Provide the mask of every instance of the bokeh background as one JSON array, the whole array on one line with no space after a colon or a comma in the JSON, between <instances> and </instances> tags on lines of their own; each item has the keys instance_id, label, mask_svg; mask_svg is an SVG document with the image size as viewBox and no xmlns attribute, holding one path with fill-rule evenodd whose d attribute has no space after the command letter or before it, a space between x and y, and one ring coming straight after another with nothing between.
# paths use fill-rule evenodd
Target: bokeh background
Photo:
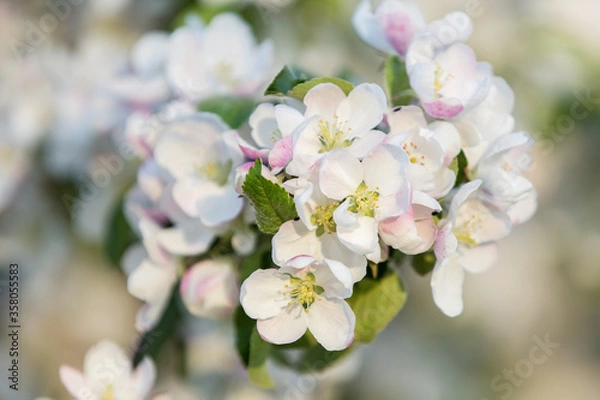
<instances>
[{"instance_id":1,"label":"bokeh background","mask_svg":"<svg viewBox=\"0 0 600 400\"><path fill-rule=\"evenodd\" d=\"M428 20L438 19L451 10L463 10L473 17L475 33L468 43L510 83L516 94L517 128L529 131L538 141L529 175L539 191L539 210L534 218L501 242L500 262L489 272L466 278L464 314L455 320L445 317L433 305L428 277L419 277L408 267L402 271L410 294L404 310L374 343L323 376L299 376L274 367L280 390L266 393L249 385L237 360L228 325L191 321L182 331L186 359L178 359L167 350L159 361L160 378L156 390L170 390L174 399L265 399L532 400L600 400L600 23L600 3L596 0L445 0L417 0ZM349 74L362 80L381 83L382 58L358 39L349 23L357 0L160 1L156 0L79 0L56 26L36 38L30 34L30 24L38 24L56 2L39 0L0 0L0 275L4 297L10 261L21 265L21 378L18 398L1 377L0 399L68 398L58 379L58 367L64 363L80 368L87 348L107 337L128 348L135 344L134 315L140 303L127 293L124 274L107 260L102 251L108 220L122 193L135 179L135 162L113 175L101 190L92 191L86 182L103 157L112 154L123 110L104 95L103 85L122 68L136 39L149 30L172 28L184 10L194 9L206 17L225 9L237 10L252 24L259 38L274 38L276 51L276 67L293 62L320 75ZM542 353L534 348L546 340L556 344L537 365L528 360ZM85 207L71 214L68 199L85 191ZM9 365L4 322L0 342L0 366ZM25 56L14 48L15 40L32 43Z\"/></svg>"}]
</instances>

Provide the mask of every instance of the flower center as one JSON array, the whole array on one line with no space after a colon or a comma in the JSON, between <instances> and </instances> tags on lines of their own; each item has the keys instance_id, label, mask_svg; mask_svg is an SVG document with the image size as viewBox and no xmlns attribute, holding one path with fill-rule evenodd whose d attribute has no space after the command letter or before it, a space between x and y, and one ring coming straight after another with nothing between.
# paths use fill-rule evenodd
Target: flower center
<instances>
[{"instance_id":1,"label":"flower center","mask_svg":"<svg viewBox=\"0 0 600 400\"><path fill-rule=\"evenodd\" d=\"M454 78L454 76L450 74L445 73L442 67L438 64L434 72L434 91L436 98L441 98L440 92L450 79Z\"/></svg>"},{"instance_id":2,"label":"flower center","mask_svg":"<svg viewBox=\"0 0 600 400\"><path fill-rule=\"evenodd\" d=\"M198 175L199 174L215 182L221 186L225 185L227 183L232 166L232 162L233 161L229 160L224 163L214 162L210 162L202 166L197 166Z\"/></svg>"},{"instance_id":3,"label":"flower center","mask_svg":"<svg viewBox=\"0 0 600 400\"><path fill-rule=\"evenodd\" d=\"M479 230L483 228L483 223L481 218L474 215L471 215L469 219L465 223L461 225L456 227L453 232L456 237L458 241L466 245L467 247L472 248L478 246L477 240L473 238L473 232Z\"/></svg>"},{"instance_id":4,"label":"flower center","mask_svg":"<svg viewBox=\"0 0 600 400\"><path fill-rule=\"evenodd\" d=\"M220 61L215 68L215 74L218 80L226 86L227 88L232 89L237 85L237 81L234 76L232 64L228 61Z\"/></svg>"},{"instance_id":5,"label":"flower center","mask_svg":"<svg viewBox=\"0 0 600 400\"><path fill-rule=\"evenodd\" d=\"M289 275L290 283L284 286L287 288L291 288L291 292L285 292L283 296L290 295L290 300L287 305L297 304L301 305L306 312L308 312L311 305L320 297L317 297L325 291L322 287L315 284L315 277L313 273L308 273L304 279Z\"/></svg>"},{"instance_id":6,"label":"flower center","mask_svg":"<svg viewBox=\"0 0 600 400\"><path fill-rule=\"evenodd\" d=\"M275 143L282 139L283 135L280 129L278 128L271 133L269 140L270 141L273 143Z\"/></svg>"},{"instance_id":7,"label":"flower center","mask_svg":"<svg viewBox=\"0 0 600 400\"><path fill-rule=\"evenodd\" d=\"M418 146L412 142L405 142L402 146L403 149L408 156L409 157L409 161L413 164L418 164L422 166L425 166L425 156L421 154L419 154L418 150Z\"/></svg>"},{"instance_id":8,"label":"flower center","mask_svg":"<svg viewBox=\"0 0 600 400\"><path fill-rule=\"evenodd\" d=\"M333 203L327 206L317 206L314 212L311 217L311 223L317 227L316 234L318 238L326 232L329 234L336 232L336 224L333 218L333 214L339 205L338 203Z\"/></svg>"},{"instance_id":9,"label":"flower center","mask_svg":"<svg viewBox=\"0 0 600 400\"><path fill-rule=\"evenodd\" d=\"M351 203L348 210L355 213L359 213L365 216L370 217L374 217L374 213L375 209L379 208L378 204L379 197L379 193L376 191L371 191L367 185L363 181L356 190L354 195L349 197ZM379 187L376 187L376 190L379 190Z\"/></svg>"},{"instance_id":10,"label":"flower center","mask_svg":"<svg viewBox=\"0 0 600 400\"><path fill-rule=\"evenodd\" d=\"M318 126L318 138L323 148L318 153L325 153L337 148L346 148L352 144L352 139L345 139L346 133L344 127L347 122L338 121L338 116L334 116L334 122L333 124L328 121L320 120ZM352 129L348 127L347 131L351 131Z\"/></svg>"},{"instance_id":11,"label":"flower center","mask_svg":"<svg viewBox=\"0 0 600 400\"><path fill-rule=\"evenodd\" d=\"M113 400L115 395L113 386L111 384L107 384L107 385L102 395L101 400Z\"/></svg>"}]
</instances>

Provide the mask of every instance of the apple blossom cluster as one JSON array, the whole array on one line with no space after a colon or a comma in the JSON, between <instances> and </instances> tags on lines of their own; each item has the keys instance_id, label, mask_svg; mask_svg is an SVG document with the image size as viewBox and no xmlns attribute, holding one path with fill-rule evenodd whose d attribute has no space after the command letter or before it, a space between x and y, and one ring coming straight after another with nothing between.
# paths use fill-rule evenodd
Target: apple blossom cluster
<instances>
[{"instance_id":1,"label":"apple blossom cluster","mask_svg":"<svg viewBox=\"0 0 600 400\"><path fill-rule=\"evenodd\" d=\"M513 92L504 80L494 75L490 64L478 61L473 50L465 43L473 29L468 15L455 12L427 25L414 3L386 0L373 13L367 0L357 8L353 21L357 32L368 44L395 57L403 64L414 98L406 104L395 104L393 95L374 84L361 84L346 92L335 83L319 83L309 89L300 106L262 104L250 118L254 146L242 141L243 152L250 159L260 158L267 168L262 170L266 178L281 185L291 195L298 218L284 222L272 239L272 258L280 269L254 272L241 286L241 304L248 315L258 320L257 328L262 338L276 344L294 343L309 329L316 340L327 350L343 350L351 344L356 320L344 299L351 297L353 285L365 277L368 263L376 264L387 260L391 250L414 256L433 251L436 259L431 280L434 302L447 316L457 316L463 311L462 288L465 272L481 273L496 261L496 241L508 235L513 227L529 219L536 208L536 191L522 173L529 165L533 140L526 132L513 132ZM241 175L247 171L247 166L240 168Z\"/></svg>"},{"instance_id":2,"label":"apple blossom cluster","mask_svg":"<svg viewBox=\"0 0 600 400\"><path fill-rule=\"evenodd\" d=\"M122 136L140 158L136 182L124 198L124 214L140 241L131 245L121 258L130 294L144 302L135 322L138 332L153 332L179 298L189 314L214 320L228 317L237 309L235 321L247 364L265 342L281 346L303 340L327 351L343 351L354 343L370 343L402 307L406 294L397 271L403 265L425 261L436 306L451 318L463 312L462 287L466 272L481 273L493 265L497 257L497 242L534 214L537 203L535 188L524 175L531 162L532 137L515 129L513 91L466 43L474 29L467 14L455 12L428 24L414 2L385 0L374 10L367 0L358 5L352 21L357 34L369 45L386 55L384 84L350 82L337 77L320 77L286 66L269 85L273 50L270 40L258 45L248 24L232 13L219 14L206 25L198 19L189 19L172 33L152 32L142 37L132 51L129 70L112 80L111 87L132 107ZM143 398L148 388L140 383L140 375L154 375L148 363L137 360L136 369L123 372L118 380L105 381L86 369L83 375L65 367L60 371L64 383L75 397L84 388L102 398ZM118 353L106 344L97 346L90 357L99 352ZM376 307L385 296L392 305L384 310Z\"/></svg>"},{"instance_id":3,"label":"apple blossom cluster","mask_svg":"<svg viewBox=\"0 0 600 400\"><path fill-rule=\"evenodd\" d=\"M131 58L132 75L118 77L114 84L143 104L129 117L125 134L128 143L143 160L137 175L137 183L126 196L125 213L134 228L142 238L142 242L129 248L121 262L128 276L128 291L146 303L137 316L136 328L144 333L154 327L165 310L174 288L181 278L179 288L183 302L194 315L213 318L229 315L238 302L239 286L234 268L233 255L224 254L214 259L205 254L219 238L230 240L234 255L246 255L253 251L256 235L250 228L252 217L245 209L245 202L234 190L235 167L244 161L243 153L237 143L237 134L216 114L196 111L196 104L203 99L221 96L241 98L255 96L260 86L266 83L271 57L270 41L257 46L249 26L235 14L220 14L205 27L197 18L172 33L151 32L142 37L134 47ZM184 257L197 257L197 262L188 269L184 262Z\"/></svg>"}]
</instances>

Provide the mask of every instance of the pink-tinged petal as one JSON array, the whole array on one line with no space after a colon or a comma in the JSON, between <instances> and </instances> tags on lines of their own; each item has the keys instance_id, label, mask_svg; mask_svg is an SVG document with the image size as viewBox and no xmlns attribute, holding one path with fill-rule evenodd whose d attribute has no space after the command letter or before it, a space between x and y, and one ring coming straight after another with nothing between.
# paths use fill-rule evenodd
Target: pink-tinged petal
<instances>
[{"instance_id":1,"label":"pink-tinged petal","mask_svg":"<svg viewBox=\"0 0 600 400\"><path fill-rule=\"evenodd\" d=\"M276 315L268 319L259 319L257 322L257 329L261 337L268 342L276 344L286 344L295 342L306 332L307 326L307 320L304 309L298 305L285 308Z\"/></svg>"},{"instance_id":2,"label":"pink-tinged petal","mask_svg":"<svg viewBox=\"0 0 600 400\"><path fill-rule=\"evenodd\" d=\"M451 98L450 99L446 98L447 99L442 99L431 102L427 102L421 103L426 112L431 116L435 118L444 119L450 119L455 117L461 113L464 109L464 107L460 100Z\"/></svg>"},{"instance_id":3,"label":"pink-tinged petal","mask_svg":"<svg viewBox=\"0 0 600 400\"><path fill-rule=\"evenodd\" d=\"M178 224L174 227L165 229L158 233L157 240L166 250L175 255L195 255L204 253L209 247L215 237L215 232L205 226L197 219L191 219Z\"/></svg>"},{"instance_id":4,"label":"pink-tinged petal","mask_svg":"<svg viewBox=\"0 0 600 400\"><path fill-rule=\"evenodd\" d=\"M269 155L269 149L257 149L247 144L240 143L239 147L242 152L246 158L253 160L260 159L264 162L268 161Z\"/></svg>"},{"instance_id":5,"label":"pink-tinged petal","mask_svg":"<svg viewBox=\"0 0 600 400\"><path fill-rule=\"evenodd\" d=\"M59 370L59 374L61 382L72 396L76 398L80 398L84 392L89 391L86 385L86 382L83 374L79 371L69 366L62 365Z\"/></svg>"},{"instance_id":6,"label":"pink-tinged petal","mask_svg":"<svg viewBox=\"0 0 600 400\"><path fill-rule=\"evenodd\" d=\"M376 12L377 19L384 28L385 34L388 41L393 47L399 55L405 55L416 34L425 27L425 21L418 6L414 3L410 2L403 2L392 0L387 0L380 5Z\"/></svg>"},{"instance_id":7,"label":"pink-tinged petal","mask_svg":"<svg viewBox=\"0 0 600 400\"><path fill-rule=\"evenodd\" d=\"M442 261L438 261L434 268L431 280L431 284L434 302L439 309L445 314L450 317L455 317L461 314L463 310L462 289L465 273L456 257L451 257Z\"/></svg>"},{"instance_id":8,"label":"pink-tinged petal","mask_svg":"<svg viewBox=\"0 0 600 400\"><path fill-rule=\"evenodd\" d=\"M387 38L383 27L375 17L371 9L371 0L364 0L358 5L354 14L353 13L352 21L354 28L359 37L366 43L376 49L391 54L395 53L395 49L392 47Z\"/></svg>"},{"instance_id":9,"label":"pink-tinged petal","mask_svg":"<svg viewBox=\"0 0 600 400\"><path fill-rule=\"evenodd\" d=\"M473 248L461 248L458 254L458 261L466 271L477 274L487 271L497 261L498 249L496 243L490 243L485 245L477 246Z\"/></svg>"},{"instance_id":10,"label":"pink-tinged petal","mask_svg":"<svg viewBox=\"0 0 600 400\"><path fill-rule=\"evenodd\" d=\"M434 248L434 252L438 260L444 260L449 257L456 252L458 246L458 242L456 236L452 233L453 225L446 220L440 224L435 243Z\"/></svg>"},{"instance_id":11,"label":"pink-tinged petal","mask_svg":"<svg viewBox=\"0 0 600 400\"><path fill-rule=\"evenodd\" d=\"M425 252L430 249L434 242L437 234L437 229L433 220L431 217L417 221L412 207L408 212L401 216L385 220L379 224L379 234L383 241L392 247L401 251L406 254L411 255L419 254Z\"/></svg>"},{"instance_id":12,"label":"pink-tinged petal","mask_svg":"<svg viewBox=\"0 0 600 400\"><path fill-rule=\"evenodd\" d=\"M386 96L382 88L375 84L365 83L357 86L349 93L348 97L341 102L337 110L337 114L340 122L345 122L346 136L350 138L361 137L365 135L379 124L383 119L384 114L387 107L387 101Z\"/></svg>"},{"instance_id":13,"label":"pink-tinged petal","mask_svg":"<svg viewBox=\"0 0 600 400\"><path fill-rule=\"evenodd\" d=\"M344 300L332 298L321 298L312 305L306 314L308 328L318 342L328 351L338 351L346 348L353 342L356 320L355 315L350 307Z\"/></svg>"},{"instance_id":14,"label":"pink-tinged petal","mask_svg":"<svg viewBox=\"0 0 600 400\"><path fill-rule=\"evenodd\" d=\"M198 210L198 214L203 224L209 227L214 227L233 220L241 211L244 205L244 201L235 190L232 185L220 186L212 182L208 182L201 186L202 192L199 194L197 204Z\"/></svg>"},{"instance_id":15,"label":"pink-tinged petal","mask_svg":"<svg viewBox=\"0 0 600 400\"><path fill-rule=\"evenodd\" d=\"M390 127L390 135L394 136L403 133L417 131L418 129L427 127L427 123L422 109L415 106L403 106L398 109L396 108L388 112L387 118L388 124Z\"/></svg>"},{"instance_id":16,"label":"pink-tinged petal","mask_svg":"<svg viewBox=\"0 0 600 400\"><path fill-rule=\"evenodd\" d=\"M131 376L131 382L133 386L136 393L142 397L147 396L153 388L156 377L156 368L154 362L148 357L144 357L140 363L133 372Z\"/></svg>"},{"instance_id":17,"label":"pink-tinged petal","mask_svg":"<svg viewBox=\"0 0 600 400\"><path fill-rule=\"evenodd\" d=\"M359 160L346 150L338 149L331 152L328 156L323 159L319 170L320 188L323 193L329 198L337 200L341 200L355 192L363 180L363 168Z\"/></svg>"},{"instance_id":18,"label":"pink-tinged petal","mask_svg":"<svg viewBox=\"0 0 600 400\"><path fill-rule=\"evenodd\" d=\"M293 140L292 136L284 136L281 140L277 141L270 153L268 157L269 166L274 169L279 171L285 167L289 163L293 156Z\"/></svg>"},{"instance_id":19,"label":"pink-tinged petal","mask_svg":"<svg viewBox=\"0 0 600 400\"><path fill-rule=\"evenodd\" d=\"M333 119L341 102L346 99L346 95L339 86L331 83L324 83L316 86L307 92L304 98L304 103L306 106L305 117L307 118L315 116L326 120Z\"/></svg>"},{"instance_id":20,"label":"pink-tinged petal","mask_svg":"<svg viewBox=\"0 0 600 400\"><path fill-rule=\"evenodd\" d=\"M239 294L237 278L232 266L229 262L223 261L206 260L197 263L187 270L182 279L180 287L180 292L182 300L188 310L194 315L207 318L222 318L230 314L237 304Z\"/></svg>"},{"instance_id":21,"label":"pink-tinged petal","mask_svg":"<svg viewBox=\"0 0 600 400\"><path fill-rule=\"evenodd\" d=\"M286 290L285 286L289 283L289 279L285 276L275 269L264 270L260 269L252 273L243 283L240 292L240 302L246 314L254 319L265 319L273 317L279 313L286 307L289 300L283 294Z\"/></svg>"}]
</instances>

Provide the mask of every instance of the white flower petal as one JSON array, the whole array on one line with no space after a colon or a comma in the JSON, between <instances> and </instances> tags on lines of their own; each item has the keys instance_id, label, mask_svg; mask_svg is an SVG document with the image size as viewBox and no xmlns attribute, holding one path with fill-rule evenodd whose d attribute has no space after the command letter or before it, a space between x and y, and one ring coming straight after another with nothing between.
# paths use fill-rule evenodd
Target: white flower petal
<instances>
[{"instance_id":1,"label":"white flower petal","mask_svg":"<svg viewBox=\"0 0 600 400\"><path fill-rule=\"evenodd\" d=\"M60 379L62 383L70 394L78 400L82 394L82 393L86 392L86 389L89 390L86 386L84 375L79 371L69 366L62 365L59 370Z\"/></svg>"},{"instance_id":2,"label":"white flower petal","mask_svg":"<svg viewBox=\"0 0 600 400\"><path fill-rule=\"evenodd\" d=\"M363 0L357 7L353 15L352 22L355 30L360 38L366 43L374 48L393 55L395 51L388 41L383 28L376 18L371 9L371 0Z\"/></svg>"},{"instance_id":3,"label":"white flower petal","mask_svg":"<svg viewBox=\"0 0 600 400\"><path fill-rule=\"evenodd\" d=\"M259 319L257 322L257 329L261 337L268 342L276 344L286 344L294 342L305 334L307 327L307 321L306 314L302 307L298 306L292 306L284 309L276 315L268 319Z\"/></svg>"},{"instance_id":4,"label":"white flower petal","mask_svg":"<svg viewBox=\"0 0 600 400\"><path fill-rule=\"evenodd\" d=\"M328 351L337 351L345 349L352 343L354 336L354 331L356 320L354 313L350 307L344 300L324 298L313 303L307 313L307 324L309 329L319 343Z\"/></svg>"},{"instance_id":5,"label":"white flower petal","mask_svg":"<svg viewBox=\"0 0 600 400\"><path fill-rule=\"evenodd\" d=\"M363 216L358 216L354 225L338 225L337 230L337 234L340 241L353 252L364 255L374 253L379 245L378 230L378 225L374 218Z\"/></svg>"},{"instance_id":6,"label":"white flower petal","mask_svg":"<svg viewBox=\"0 0 600 400\"><path fill-rule=\"evenodd\" d=\"M490 243L485 245L477 246L473 248L461 248L458 255L458 261L466 271L473 273L482 273L489 269L497 260L497 255L498 251L496 243Z\"/></svg>"},{"instance_id":7,"label":"white flower petal","mask_svg":"<svg viewBox=\"0 0 600 400\"><path fill-rule=\"evenodd\" d=\"M434 268L431 280L431 284L434 301L438 308L445 314L450 317L455 317L461 314L463 310L462 289L464 277L464 271L456 257L451 257L442 261L438 261Z\"/></svg>"},{"instance_id":8,"label":"white flower petal","mask_svg":"<svg viewBox=\"0 0 600 400\"><path fill-rule=\"evenodd\" d=\"M202 191L199 195L197 202L198 214L203 224L209 227L214 227L233 220L242 210L245 201L236 193L235 189L232 185L220 186L212 182L207 182L201 187Z\"/></svg>"},{"instance_id":9,"label":"white flower petal","mask_svg":"<svg viewBox=\"0 0 600 400\"><path fill-rule=\"evenodd\" d=\"M240 302L246 314L252 318L257 319L265 319L270 318L282 312L282 308L286 307L289 300L285 298L283 294L286 290L285 285L289 283L289 279L275 269L264 270L260 269L252 273L243 283L240 292Z\"/></svg>"},{"instance_id":10,"label":"white flower petal","mask_svg":"<svg viewBox=\"0 0 600 400\"><path fill-rule=\"evenodd\" d=\"M194 315L207 318L222 318L230 314L237 304L239 293L237 278L232 266L230 262L222 260L205 260L197 263L187 270L182 279L180 287L180 291L181 297L188 310Z\"/></svg>"},{"instance_id":11,"label":"white flower petal","mask_svg":"<svg viewBox=\"0 0 600 400\"><path fill-rule=\"evenodd\" d=\"M327 196L332 199L341 200L355 192L363 180L363 168L359 160L346 150L338 149L331 152L322 160L319 173L320 190Z\"/></svg>"},{"instance_id":12,"label":"white flower petal","mask_svg":"<svg viewBox=\"0 0 600 400\"><path fill-rule=\"evenodd\" d=\"M314 87L308 91L304 98L304 104L306 105L305 118L316 116L320 118L329 120L333 118L341 102L346 99L346 95L339 86L331 83L323 83Z\"/></svg>"},{"instance_id":13,"label":"white flower petal","mask_svg":"<svg viewBox=\"0 0 600 400\"><path fill-rule=\"evenodd\" d=\"M156 146L154 154L156 162L162 167L169 171L175 178L181 178L195 173L194 168L197 157L194 141L190 138L174 133L162 136L159 140Z\"/></svg>"},{"instance_id":14,"label":"white flower petal","mask_svg":"<svg viewBox=\"0 0 600 400\"><path fill-rule=\"evenodd\" d=\"M144 357L133 372L131 376L131 382L135 391L139 396L144 397L148 395L152 389L156 378L156 368L154 362L148 357Z\"/></svg>"},{"instance_id":15,"label":"white flower petal","mask_svg":"<svg viewBox=\"0 0 600 400\"><path fill-rule=\"evenodd\" d=\"M174 227L165 229L159 232L157 238L161 246L171 253L177 255L195 255L204 253L209 248L211 243L215 237L215 232L205 226L197 219L192 219L178 224Z\"/></svg>"},{"instance_id":16,"label":"white flower petal","mask_svg":"<svg viewBox=\"0 0 600 400\"><path fill-rule=\"evenodd\" d=\"M129 276L127 282L127 287L130 294L139 299L144 301L151 302L156 299L164 297L165 293L169 293L176 279L175 268L170 266L160 266L147 259L135 270Z\"/></svg>"},{"instance_id":17,"label":"white flower petal","mask_svg":"<svg viewBox=\"0 0 600 400\"><path fill-rule=\"evenodd\" d=\"M351 137L361 137L374 128L383 120L383 116L387 106L387 100L384 92L382 88L375 84L364 83L357 86L350 92L347 98L341 102L337 110L337 114L340 121L346 121L346 130L353 129L348 135Z\"/></svg>"}]
</instances>

